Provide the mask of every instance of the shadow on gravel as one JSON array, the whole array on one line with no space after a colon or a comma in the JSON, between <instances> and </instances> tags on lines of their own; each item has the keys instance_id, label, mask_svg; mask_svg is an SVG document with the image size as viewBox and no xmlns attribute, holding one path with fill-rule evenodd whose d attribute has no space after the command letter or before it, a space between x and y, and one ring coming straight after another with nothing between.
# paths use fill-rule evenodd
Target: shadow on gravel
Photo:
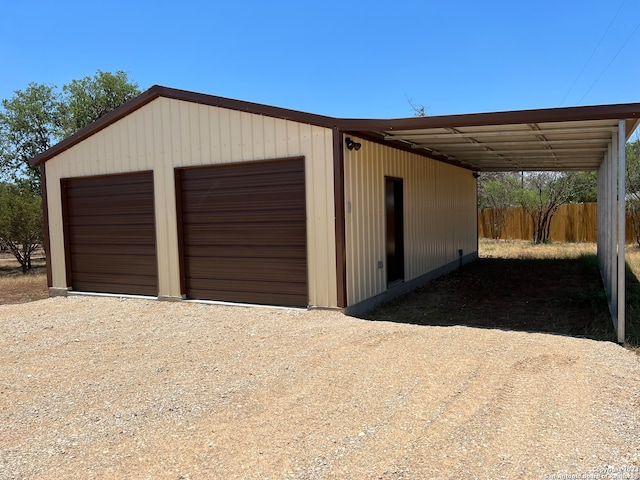
<instances>
[{"instance_id":1,"label":"shadow on gravel","mask_svg":"<svg viewBox=\"0 0 640 480\"><path fill-rule=\"evenodd\" d=\"M482 258L458 270L439 278L420 288L396 299L361 317L372 320L439 326L464 325L474 327L550 333L615 341L615 336L598 267L598 261L596 255L586 255L578 258L568 259L510 259ZM630 274L636 284L640 298L640 287L635 276Z\"/></svg>"}]
</instances>

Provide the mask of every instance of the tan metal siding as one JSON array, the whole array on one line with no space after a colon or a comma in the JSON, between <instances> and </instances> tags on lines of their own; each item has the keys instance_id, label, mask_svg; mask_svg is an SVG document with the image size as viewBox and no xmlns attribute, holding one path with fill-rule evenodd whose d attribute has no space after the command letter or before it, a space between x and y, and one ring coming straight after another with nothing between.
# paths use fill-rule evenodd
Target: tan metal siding
<instances>
[{"instance_id":1,"label":"tan metal siding","mask_svg":"<svg viewBox=\"0 0 640 480\"><path fill-rule=\"evenodd\" d=\"M404 186L404 225L405 281L411 280L457 260L459 248L466 255L477 251L476 187L471 171L364 140L356 139L363 145L359 151L345 149L345 228L347 259L347 303L352 305L385 291L386 287L386 265L378 269L378 262L385 262L384 187L384 176L402 178Z\"/></svg>"},{"instance_id":2,"label":"tan metal siding","mask_svg":"<svg viewBox=\"0 0 640 480\"><path fill-rule=\"evenodd\" d=\"M335 237L333 189L332 129L161 97L144 106L47 162L47 194L51 233L51 255L54 287L66 287L60 200L60 178L151 170L154 174L157 243L160 296L180 296L178 243L175 198L174 168L179 167L301 156L305 158L308 251L309 299L311 305L331 307L337 304L335 261Z\"/></svg>"}]
</instances>

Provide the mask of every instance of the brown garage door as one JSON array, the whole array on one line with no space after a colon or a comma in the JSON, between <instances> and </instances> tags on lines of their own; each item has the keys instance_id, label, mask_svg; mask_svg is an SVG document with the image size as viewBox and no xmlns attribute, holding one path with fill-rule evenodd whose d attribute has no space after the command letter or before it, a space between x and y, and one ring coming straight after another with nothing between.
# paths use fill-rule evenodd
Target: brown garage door
<instances>
[{"instance_id":1,"label":"brown garage door","mask_svg":"<svg viewBox=\"0 0 640 480\"><path fill-rule=\"evenodd\" d=\"M304 306L308 304L307 284L305 187L303 158L288 159L181 169L176 171L182 240L182 266L184 289L189 298L276 305Z\"/></svg>"},{"instance_id":2,"label":"brown garage door","mask_svg":"<svg viewBox=\"0 0 640 480\"><path fill-rule=\"evenodd\" d=\"M64 225L68 283L74 290L92 292L149 295L157 295L158 290L152 171L130 174L62 179L62 188Z\"/></svg>"}]
</instances>

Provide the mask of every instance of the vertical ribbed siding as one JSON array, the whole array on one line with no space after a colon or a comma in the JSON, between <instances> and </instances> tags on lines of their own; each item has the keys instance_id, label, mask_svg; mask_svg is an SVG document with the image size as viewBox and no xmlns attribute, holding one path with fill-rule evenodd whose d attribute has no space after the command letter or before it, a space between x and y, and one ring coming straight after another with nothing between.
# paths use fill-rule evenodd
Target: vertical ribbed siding
<instances>
[{"instance_id":1,"label":"vertical ribbed siding","mask_svg":"<svg viewBox=\"0 0 640 480\"><path fill-rule=\"evenodd\" d=\"M378 262L385 262L384 187L384 176L403 178L404 192L404 224L405 280L409 281L458 260L458 250L462 248L464 256L477 251L477 218L475 181L471 171L371 142L358 139L363 145L359 151L345 151L345 221L347 260L347 305L353 305L386 290L386 265L378 269Z\"/></svg>"},{"instance_id":2,"label":"vertical ribbed siding","mask_svg":"<svg viewBox=\"0 0 640 480\"><path fill-rule=\"evenodd\" d=\"M332 133L330 129L269 117L160 97L47 162L47 193L51 233L51 255L54 287L66 288L60 185L61 178L152 170L154 178L159 282L160 296L180 296L179 265L174 174L175 167L216 164L303 156L305 160L308 253L309 299L311 305L330 307L337 305L333 184Z\"/></svg>"}]
</instances>

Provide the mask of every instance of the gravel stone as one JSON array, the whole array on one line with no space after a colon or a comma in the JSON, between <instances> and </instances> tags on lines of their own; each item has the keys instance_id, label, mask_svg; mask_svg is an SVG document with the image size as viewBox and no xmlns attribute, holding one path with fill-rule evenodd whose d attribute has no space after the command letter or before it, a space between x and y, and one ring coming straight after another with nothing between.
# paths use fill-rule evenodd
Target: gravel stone
<instances>
[{"instance_id":1,"label":"gravel stone","mask_svg":"<svg viewBox=\"0 0 640 480\"><path fill-rule=\"evenodd\" d=\"M352 479L458 479L569 478L640 478L640 357L616 344L562 336L464 327L434 327L359 320L334 311L255 308L79 296L0 306L0 479Z\"/></svg>"}]
</instances>

